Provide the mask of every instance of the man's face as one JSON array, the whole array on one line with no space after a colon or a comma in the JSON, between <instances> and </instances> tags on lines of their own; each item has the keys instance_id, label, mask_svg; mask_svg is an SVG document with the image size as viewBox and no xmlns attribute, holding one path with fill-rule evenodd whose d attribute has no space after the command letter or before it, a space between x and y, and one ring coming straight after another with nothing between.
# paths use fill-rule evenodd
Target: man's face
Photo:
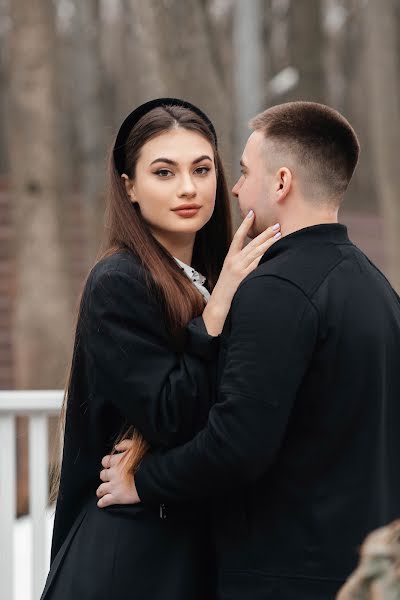
<instances>
[{"instance_id":1,"label":"man's face","mask_svg":"<svg viewBox=\"0 0 400 600\"><path fill-rule=\"evenodd\" d=\"M232 190L233 195L238 198L240 211L243 219L251 209L255 212L255 218L253 226L249 233L249 237L254 238L260 233L268 227L276 223L278 219L275 205L272 201L273 193L274 176L270 173L268 169L264 135L260 132L256 131L250 135L242 155L241 162L241 176L235 185Z\"/></svg>"}]
</instances>

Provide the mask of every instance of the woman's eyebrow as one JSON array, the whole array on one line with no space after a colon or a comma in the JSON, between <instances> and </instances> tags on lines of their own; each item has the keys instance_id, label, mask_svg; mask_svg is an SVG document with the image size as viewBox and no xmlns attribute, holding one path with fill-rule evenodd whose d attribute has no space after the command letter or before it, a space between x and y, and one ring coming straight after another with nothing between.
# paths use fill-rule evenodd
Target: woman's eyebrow
<instances>
[{"instance_id":1,"label":"woman's eyebrow","mask_svg":"<svg viewBox=\"0 0 400 600\"><path fill-rule=\"evenodd\" d=\"M177 162L171 159L170 159L163 157L159 157L151 162L150 165L160 162L176 166ZM212 161L211 157L207 155L203 155L198 158L194 160L193 160L192 164L197 164L202 161L207 159L211 161Z\"/></svg>"},{"instance_id":2,"label":"woman's eyebrow","mask_svg":"<svg viewBox=\"0 0 400 600\"><path fill-rule=\"evenodd\" d=\"M170 159L162 157L159 157L151 162L150 165L152 165L158 162L166 163L168 164L175 165L176 167L177 163L176 162Z\"/></svg>"},{"instance_id":3,"label":"woman's eyebrow","mask_svg":"<svg viewBox=\"0 0 400 600\"><path fill-rule=\"evenodd\" d=\"M208 159L208 160L212 161L211 157L207 155L203 155L198 158L194 160L192 164L196 164L203 161L204 160Z\"/></svg>"}]
</instances>

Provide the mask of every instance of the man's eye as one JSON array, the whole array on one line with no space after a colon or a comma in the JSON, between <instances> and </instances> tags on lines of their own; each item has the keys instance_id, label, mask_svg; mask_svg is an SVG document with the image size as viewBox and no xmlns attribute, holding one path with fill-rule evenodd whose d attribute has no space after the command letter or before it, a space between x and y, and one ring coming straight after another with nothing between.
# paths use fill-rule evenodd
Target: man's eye
<instances>
[{"instance_id":1,"label":"man's eye","mask_svg":"<svg viewBox=\"0 0 400 600\"><path fill-rule=\"evenodd\" d=\"M156 174L156 175L162 178L169 177L167 176L172 175L172 173L170 170L166 169L160 169L154 173Z\"/></svg>"},{"instance_id":2,"label":"man's eye","mask_svg":"<svg viewBox=\"0 0 400 600\"><path fill-rule=\"evenodd\" d=\"M196 169L195 172L196 173L200 175L204 175L208 173L210 170L210 168L208 167L200 167Z\"/></svg>"}]
</instances>

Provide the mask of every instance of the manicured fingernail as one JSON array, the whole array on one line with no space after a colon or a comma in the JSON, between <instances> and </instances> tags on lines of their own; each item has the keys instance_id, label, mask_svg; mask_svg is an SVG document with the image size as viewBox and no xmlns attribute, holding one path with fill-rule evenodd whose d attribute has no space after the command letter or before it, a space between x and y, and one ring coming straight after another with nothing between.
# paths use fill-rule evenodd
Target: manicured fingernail
<instances>
[{"instance_id":1,"label":"manicured fingernail","mask_svg":"<svg viewBox=\"0 0 400 600\"><path fill-rule=\"evenodd\" d=\"M276 224L272 227L273 232L274 231L275 231L279 229L280 229L280 224L278 223Z\"/></svg>"},{"instance_id":2,"label":"manicured fingernail","mask_svg":"<svg viewBox=\"0 0 400 600\"><path fill-rule=\"evenodd\" d=\"M254 215L254 211L252 210L251 209L247 215L247 218L250 218Z\"/></svg>"},{"instance_id":3,"label":"manicured fingernail","mask_svg":"<svg viewBox=\"0 0 400 600\"><path fill-rule=\"evenodd\" d=\"M279 232L275 234L274 238L279 239L281 236L282 235L281 232Z\"/></svg>"}]
</instances>

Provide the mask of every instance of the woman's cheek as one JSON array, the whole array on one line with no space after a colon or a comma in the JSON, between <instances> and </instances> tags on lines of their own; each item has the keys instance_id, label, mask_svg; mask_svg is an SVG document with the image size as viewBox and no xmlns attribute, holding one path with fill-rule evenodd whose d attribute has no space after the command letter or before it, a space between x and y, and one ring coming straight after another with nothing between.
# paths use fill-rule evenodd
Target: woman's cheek
<instances>
[{"instance_id":1,"label":"woman's cheek","mask_svg":"<svg viewBox=\"0 0 400 600\"><path fill-rule=\"evenodd\" d=\"M208 202L208 204L213 206L215 205L216 197L216 191L217 189L216 182L215 182L208 184L208 185L206 189L206 195Z\"/></svg>"},{"instance_id":2,"label":"woman's cheek","mask_svg":"<svg viewBox=\"0 0 400 600\"><path fill-rule=\"evenodd\" d=\"M142 202L141 211L142 215L144 219L148 224L158 226L162 225L170 215L169 212L165 213L161 204L156 203L146 202L144 206Z\"/></svg>"}]
</instances>

